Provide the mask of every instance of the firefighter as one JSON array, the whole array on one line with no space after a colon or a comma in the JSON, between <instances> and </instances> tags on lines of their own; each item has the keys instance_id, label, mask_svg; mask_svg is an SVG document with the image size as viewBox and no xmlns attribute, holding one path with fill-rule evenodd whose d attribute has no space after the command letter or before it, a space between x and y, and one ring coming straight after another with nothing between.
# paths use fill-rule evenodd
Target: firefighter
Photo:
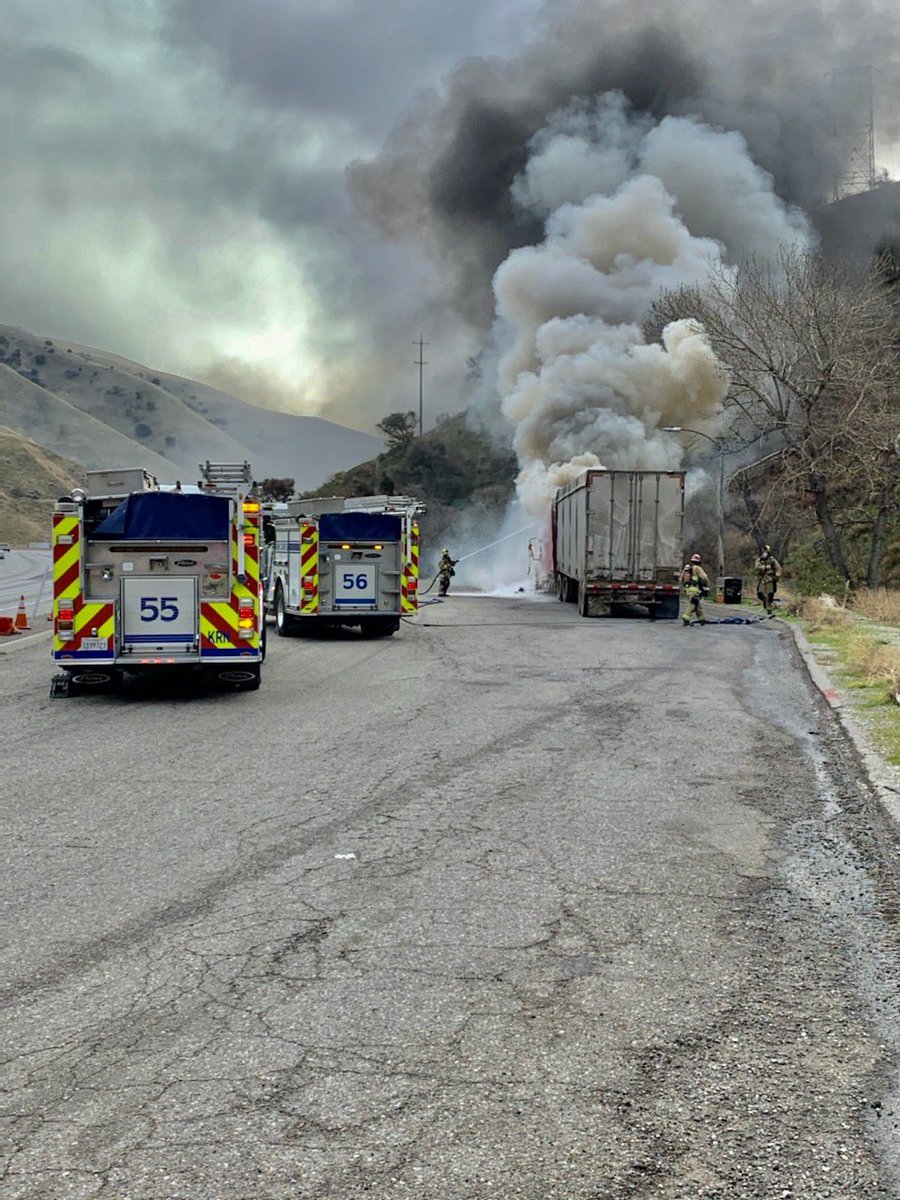
<instances>
[{"instance_id":1,"label":"firefighter","mask_svg":"<svg viewBox=\"0 0 900 1200\"><path fill-rule=\"evenodd\" d=\"M684 567L681 574L682 589L688 604L682 614L682 623L686 627L694 623L704 624L704 617L702 607L702 598L708 595L710 590L709 578L702 566L702 559L700 553L695 553Z\"/></svg>"},{"instance_id":2,"label":"firefighter","mask_svg":"<svg viewBox=\"0 0 900 1200\"><path fill-rule=\"evenodd\" d=\"M449 549L443 548L439 565L439 596L446 596L448 592L450 584L450 580L455 574L454 568L458 560L453 560L450 556Z\"/></svg>"},{"instance_id":3,"label":"firefighter","mask_svg":"<svg viewBox=\"0 0 900 1200\"><path fill-rule=\"evenodd\" d=\"M773 612L775 594L777 590L777 585L781 575L781 567L777 559L773 556L769 545L764 545L755 565L757 576L757 596L768 615Z\"/></svg>"}]
</instances>

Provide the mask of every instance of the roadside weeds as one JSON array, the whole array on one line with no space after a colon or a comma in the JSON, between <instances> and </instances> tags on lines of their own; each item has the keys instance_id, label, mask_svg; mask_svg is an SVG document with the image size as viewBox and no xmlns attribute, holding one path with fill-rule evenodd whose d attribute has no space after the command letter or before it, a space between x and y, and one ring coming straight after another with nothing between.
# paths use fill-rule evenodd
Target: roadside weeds
<instances>
[{"instance_id":1,"label":"roadside weeds","mask_svg":"<svg viewBox=\"0 0 900 1200\"><path fill-rule=\"evenodd\" d=\"M900 620L894 616L900 612L900 595L882 589L878 592L859 594L852 610L839 604L830 595L790 602L787 614L803 631L817 662L827 671L842 699L863 727L879 756L893 768L900 767Z\"/></svg>"}]
</instances>

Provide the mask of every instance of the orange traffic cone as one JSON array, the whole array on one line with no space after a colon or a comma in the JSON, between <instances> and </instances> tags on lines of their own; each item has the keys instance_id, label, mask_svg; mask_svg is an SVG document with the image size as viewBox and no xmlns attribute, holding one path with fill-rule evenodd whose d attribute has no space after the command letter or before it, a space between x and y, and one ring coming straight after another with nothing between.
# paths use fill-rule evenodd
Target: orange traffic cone
<instances>
[{"instance_id":1,"label":"orange traffic cone","mask_svg":"<svg viewBox=\"0 0 900 1200\"><path fill-rule=\"evenodd\" d=\"M20 595L20 599L17 613L15 619L15 627L20 630L27 630L31 629L26 608L24 595Z\"/></svg>"}]
</instances>

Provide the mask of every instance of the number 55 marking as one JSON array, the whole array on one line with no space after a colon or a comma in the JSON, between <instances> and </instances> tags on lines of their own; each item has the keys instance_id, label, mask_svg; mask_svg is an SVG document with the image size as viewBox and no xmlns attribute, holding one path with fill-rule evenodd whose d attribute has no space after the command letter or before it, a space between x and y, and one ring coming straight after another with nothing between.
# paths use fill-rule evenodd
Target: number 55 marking
<instances>
[{"instance_id":1,"label":"number 55 marking","mask_svg":"<svg viewBox=\"0 0 900 1200\"><path fill-rule=\"evenodd\" d=\"M179 613L177 602L177 597L142 597L140 603L140 619L144 622L152 622L158 619L168 623L177 620Z\"/></svg>"}]
</instances>

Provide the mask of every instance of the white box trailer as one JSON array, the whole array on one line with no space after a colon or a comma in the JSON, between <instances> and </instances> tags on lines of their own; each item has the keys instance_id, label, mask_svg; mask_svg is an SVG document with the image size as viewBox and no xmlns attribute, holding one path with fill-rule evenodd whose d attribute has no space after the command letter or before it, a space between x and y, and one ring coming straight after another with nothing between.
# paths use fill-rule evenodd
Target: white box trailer
<instances>
[{"instance_id":1,"label":"white box trailer","mask_svg":"<svg viewBox=\"0 0 900 1200\"><path fill-rule=\"evenodd\" d=\"M651 619L677 617L679 605L679 577L683 562L684 472L589 470L556 493L551 515L554 574L551 580L561 601L576 602L581 616L609 615L617 605L643 605Z\"/></svg>"}]
</instances>

